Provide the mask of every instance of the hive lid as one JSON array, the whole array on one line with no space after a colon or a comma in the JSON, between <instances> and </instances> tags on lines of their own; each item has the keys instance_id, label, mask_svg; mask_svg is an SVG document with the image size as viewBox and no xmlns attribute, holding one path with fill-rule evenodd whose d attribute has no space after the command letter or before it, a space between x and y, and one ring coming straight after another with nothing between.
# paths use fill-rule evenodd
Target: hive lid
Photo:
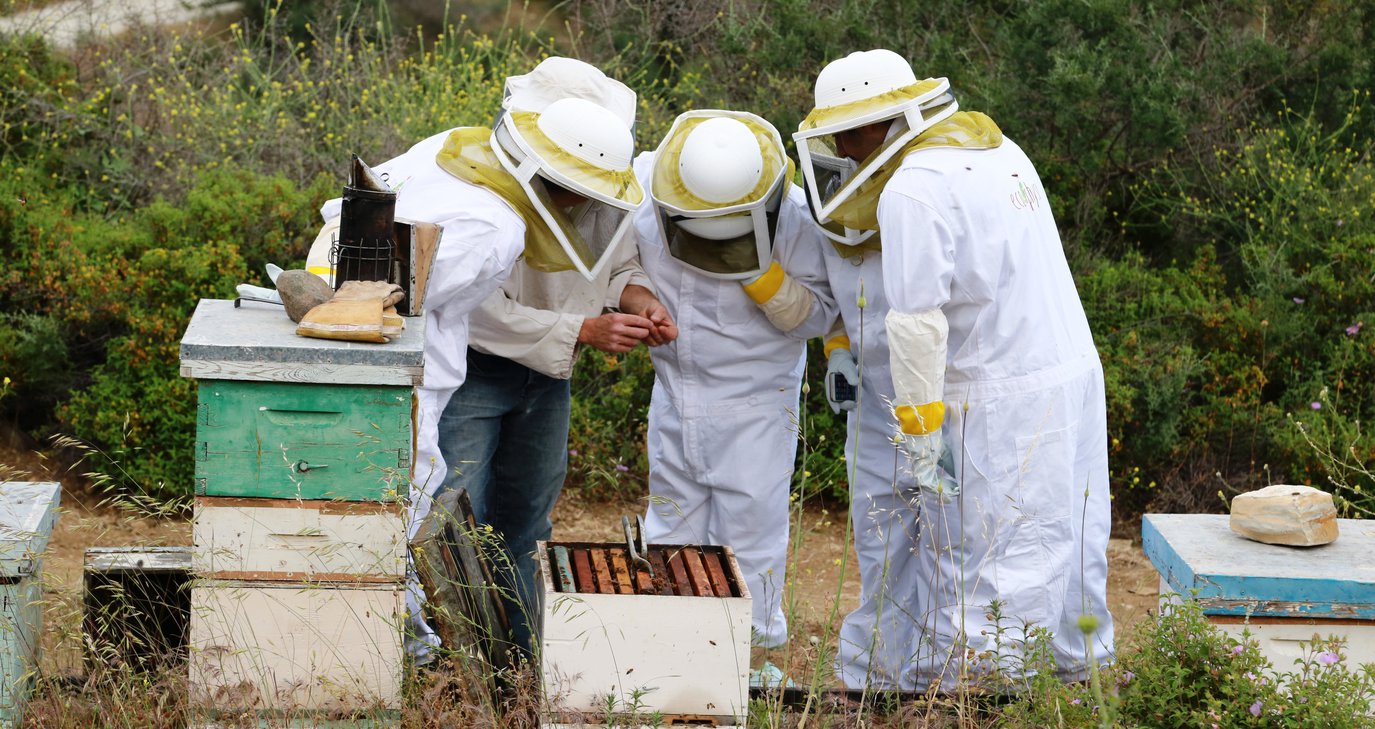
<instances>
[{"instance_id":1,"label":"hive lid","mask_svg":"<svg viewBox=\"0 0 1375 729\"><path fill-rule=\"evenodd\" d=\"M1142 521L1143 550L1172 590L1187 598L1197 589L1196 599L1207 614L1346 619L1375 619L1375 562L1369 558L1375 550L1375 521L1339 519L1340 538L1331 544L1312 547L1292 547L1259 543L1231 532L1226 515L1147 514Z\"/></svg>"},{"instance_id":2,"label":"hive lid","mask_svg":"<svg viewBox=\"0 0 1375 729\"><path fill-rule=\"evenodd\" d=\"M39 559L48 542L56 517L56 512L60 497L60 484L53 482L0 482L0 577L17 577L32 574Z\"/></svg>"},{"instance_id":3,"label":"hive lid","mask_svg":"<svg viewBox=\"0 0 1375 729\"><path fill-rule=\"evenodd\" d=\"M296 326L278 305L244 301L237 308L231 300L201 299L180 343L181 375L190 378L337 384L420 385L423 377L423 349L425 317L406 318L403 334L384 344L319 339L299 336L295 332Z\"/></svg>"}]
</instances>

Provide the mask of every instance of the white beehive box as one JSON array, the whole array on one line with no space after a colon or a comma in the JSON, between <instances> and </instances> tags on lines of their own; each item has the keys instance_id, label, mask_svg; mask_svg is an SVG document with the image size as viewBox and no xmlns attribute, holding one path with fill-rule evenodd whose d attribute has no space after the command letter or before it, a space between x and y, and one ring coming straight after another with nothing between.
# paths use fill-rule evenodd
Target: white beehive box
<instances>
[{"instance_id":1,"label":"white beehive box","mask_svg":"<svg viewBox=\"0 0 1375 729\"><path fill-rule=\"evenodd\" d=\"M398 584L324 588L297 583L229 581L202 581L193 588L190 633L190 690L192 707L221 711L310 711L330 713L399 709L403 663L403 586Z\"/></svg>"},{"instance_id":2,"label":"white beehive box","mask_svg":"<svg viewBox=\"0 0 1375 729\"><path fill-rule=\"evenodd\" d=\"M1315 637L1341 636L1346 639L1347 666L1375 663L1375 540L1375 521L1338 519L1340 537L1329 545L1302 548L1258 543L1231 532L1226 515L1147 514L1142 520L1143 549L1161 575L1162 604L1180 600L1198 601L1210 623L1239 639L1247 631L1277 670L1293 670L1295 660L1302 658Z\"/></svg>"},{"instance_id":3,"label":"white beehive box","mask_svg":"<svg viewBox=\"0 0 1375 729\"><path fill-rule=\"evenodd\" d=\"M394 583L404 580L407 554L405 519L399 504L378 502L316 501L221 497L200 497L195 502L193 532L193 568L200 577L243 580L328 581Z\"/></svg>"},{"instance_id":4,"label":"white beehive box","mask_svg":"<svg viewBox=\"0 0 1375 729\"><path fill-rule=\"evenodd\" d=\"M47 544L56 519L61 486L54 482L0 482L0 729L11 729L20 725L23 710L35 671L42 623L41 575L41 556Z\"/></svg>"},{"instance_id":5,"label":"white beehive box","mask_svg":"<svg viewBox=\"0 0 1375 729\"><path fill-rule=\"evenodd\" d=\"M609 709L618 714L660 715L667 724L701 722L718 726L743 725L748 706L748 678L750 661L751 599L729 548L711 548L722 550L735 597L683 594L632 594L622 590L612 594L568 591L567 565L561 579L559 561L551 557L553 548L608 547L608 552L624 551L626 545L539 544L536 551L542 578L541 631L541 669L549 726L602 722ZM607 572L609 560L593 560L593 570ZM660 564L655 574L671 579ZM666 545L650 545L650 549L677 549Z\"/></svg>"}]
</instances>

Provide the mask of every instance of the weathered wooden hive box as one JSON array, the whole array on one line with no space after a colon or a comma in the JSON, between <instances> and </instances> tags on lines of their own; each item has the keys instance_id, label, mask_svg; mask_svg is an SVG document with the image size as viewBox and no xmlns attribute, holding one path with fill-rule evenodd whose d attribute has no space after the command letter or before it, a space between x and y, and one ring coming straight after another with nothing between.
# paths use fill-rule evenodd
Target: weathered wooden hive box
<instances>
[{"instance_id":1,"label":"weathered wooden hive box","mask_svg":"<svg viewBox=\"0 0 1375 729\"><path fill-rule=\"evenodd\" d=\"M60 484L53 482L0 482L0 729L9 729L20 726L24 707L34 677L42 629L41 558L55 523L60 495Z\"/></svg>"},{"instance_id":2,"label":"weathered wooden hive box","mask_svg":"<svg viewBox=\"0 0 1375 729\"><path fill-rule=\"evenodd\" d=\"M92 547L85 550L83 572L83 634L87 660L99 665L150 670L185 660L189 622L192 576L190 547Z\"/></svg>"},{"instance_id":3,"label":"weathered wooden hive box","mask_svg":"<svg viewBox=\"0 0 1375 729\"><path fill-rule=\"evenodd\" d=\"M197 580L192 591L190 627L190 689L192 705L214 715L250 711L298 723L366 713L395 717L401 692L406 544L403 506L411 474L415 388L423 378L424 317L408 318L404 334L383 345L302 338L279 306L202 300L181 343L182 375L199 380L192 561Z\"/></svg>"},{"instance_id":4,"label":"weathered wooden hive box","mask_svg":"<svg viewBox=\"0 0 1375 729\"><path fill-rule=\"evenodd\" d=\"M1295 660L1302 658L1314 637L1343 636L1347 641L1347 664L1351 666L1375 661L1375 521L1338 519L1340 538L1328 545L1300 548L1266 544L1244 538L1229 530L1227 515L1146 514L1142 522L1143 549L1161 576L1162 606L1173 600L1195 600L1210 621L1226 632L1239 637L1248 631L1272 664L1281 671L1293 670Z\"/></svg>"},{"instance_id":5,"label":"weathered wooden hive box","mask_svg":"<svg viewBox=\"0 0 1375 729\"><path fill-rule=\"evenodd\" d=\"M627 716L657 714L669 725L744 726L748 705L751 598L730 548L722 546L649 545L645 556L654 573L635 563L626 544L558 543L539 543L536 552L542 578L541 672L547 706L546 727L602 723L609 710Z\"/></svg>"}]
</instances>

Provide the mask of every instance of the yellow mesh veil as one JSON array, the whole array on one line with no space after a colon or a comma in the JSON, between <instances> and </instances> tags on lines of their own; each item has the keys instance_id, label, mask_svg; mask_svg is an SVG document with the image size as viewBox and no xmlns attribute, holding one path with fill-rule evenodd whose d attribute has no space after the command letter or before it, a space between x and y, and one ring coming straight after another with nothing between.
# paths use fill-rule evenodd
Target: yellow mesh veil
<instances>
[{"instance_id":1,"label":"yellow mesh veil","mask_svg":"<svg viewBox=\"0 0 1375 729\"><path fill-rule=\"evenodd\" d=\"M923 149L946 147L956 147L972 149L989 149L998 147L1002 142L1002 132L991 118L980 112L956 112L947 119L932 126L904 145L902 149L877 168L868 178L861 181L849 198L839 204L830 219L855 230L878 230L877 212L878 197L895 171L900 167L907 155ZM877 157L885 150L887 144L874 152L870 157Z\"/></svg>"},{"instance_id":2,"label":"yellow mesh veil","mask_svg":"<svg viewBox=\"0 0 1375 729\"><path fill-rule=\"evenodd\" d=\"M465 127L453 130L436 156L436 162L441 168L460 179L492 191L513 207L526 224L524 257L527 264L539 271L554 272L571 270L575 267L544 219L538 212L515 177L504 168L492 150L492 129L483 127ZM563 211L556 208L549 211L559 222L571 244L580 252L590 256L586 243Z\"/></svg>"},{"instance_id":3,"label":"yellow mesh veil","mask_svg":"<svg viewBox=\"0 0 1375 729\"><path fill-rule=\"evenodd\" d=\"M630 209L643 202L643 191L631 167L620 170L607 169L590 163L564 150L547 137L538 126L539 113L523 111L509 111L510 118L524 142L538 158L545 163L555 172L584 187L609 201L618 201Z\"/></svg>"}]
</instances>

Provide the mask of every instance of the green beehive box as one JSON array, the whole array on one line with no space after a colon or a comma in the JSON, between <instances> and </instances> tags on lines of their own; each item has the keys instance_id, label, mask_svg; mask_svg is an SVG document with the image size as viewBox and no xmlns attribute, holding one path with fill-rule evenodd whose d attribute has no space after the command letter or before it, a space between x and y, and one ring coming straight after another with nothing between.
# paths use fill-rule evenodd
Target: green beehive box
<instances>
[{"instance_id":1,"label":"green beehive box","mask_svg":"<svg viewBox=\"0 0 1375 729\"><path fill-rule=\"evenodd\" d=\"M280 306L202 299L181 341L181 373L199 381L195 466L197 495L317 500L386 501L405 495L411 467L414 390L423 377L424 317L408 318L402 335L385 344L346 342L300 337Z\"/></svg>"},{"instance_id":2,"label":"green beehive box","mask_svg":"<svg viewBox=\"0 0 1375 729\"><path fill-rule=\"evenodd\" d=\"M196 494L202 496L232 496L363 501L386 501L405 491L410 469L411 435L411 389L383 386L262 383L223 380L202 382L199 391L196 455Z\"/></svg>"},{"instance_id":3,"label":"green beehive box","mask_svg":"<svg viewBox=\"0 0 1375 729\"><path fill-rule=\"evenodd\" d=\"M0 482L0 729L11 729L21 725L22 713L35 673L42 622L41 555L46 546L56 518L56 510L60 495L60 485L54 482Z\"/></svg>"}]
</instances>

